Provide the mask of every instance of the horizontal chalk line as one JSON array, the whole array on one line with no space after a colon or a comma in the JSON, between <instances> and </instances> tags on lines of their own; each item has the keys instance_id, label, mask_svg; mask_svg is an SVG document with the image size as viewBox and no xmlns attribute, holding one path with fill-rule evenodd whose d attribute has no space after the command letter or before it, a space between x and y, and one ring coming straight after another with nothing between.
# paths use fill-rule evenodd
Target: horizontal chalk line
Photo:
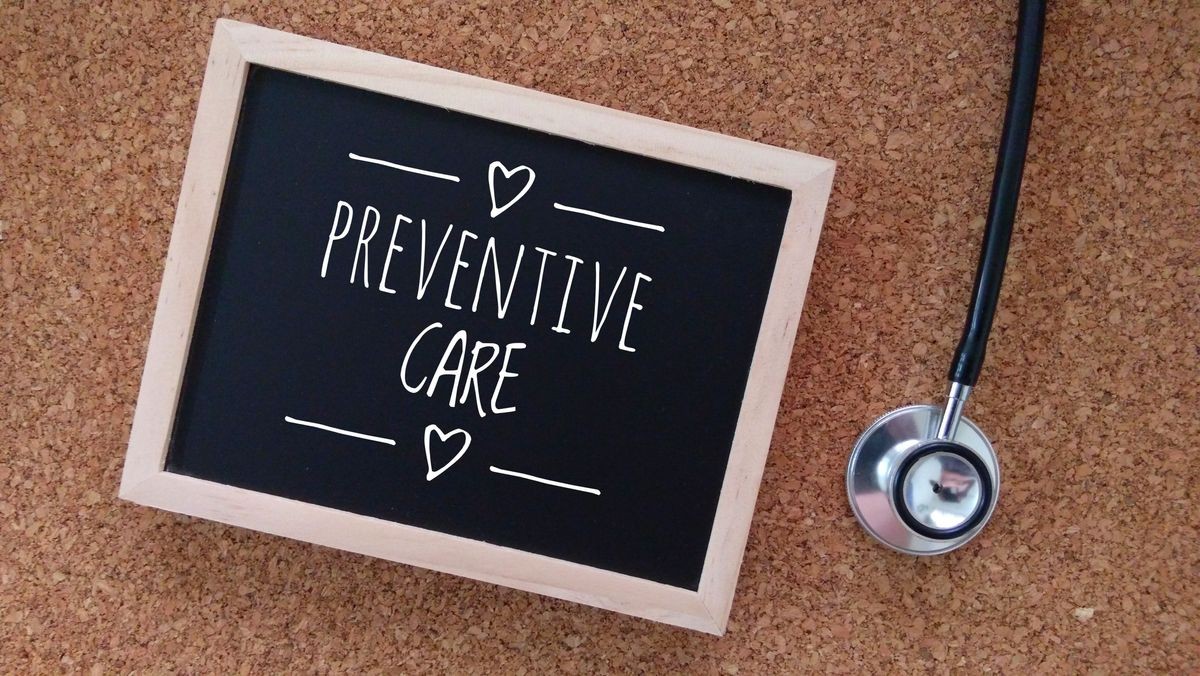
<instances>
[{"instance_id":1,"label":"horizontal chalk line","mask_svg":"<svg viewBox=\"0 0 1200 676\"><path fill-rule=\"evenodd\" d=\"M600 490L593 488L552 480L520 472L499 468L495 466L489 466L491 472L524 479L548 485L592 494L597 495L601 494Z\"/></svg>"},{"instance_id":2,"label":"horizontal chalk line","mask_svg":"<svg viewBox=\"0 0 1200 676\"><path fill-rule=\"evenodd\" d=\"M617 217L590 210L565 205L555 202L553 204L554 208L561 210L580 214L609 221L633 226L652 230L660 232L665 232L665 228L659 225Z\"/></svg>"},{"instance_id":3,"label":"horizontal chalk line","mask_svg":"<svg viewBox=\"0 0 1200 676\"><path fill-rule=\"evenodd\" d=\"M431 177L456 182L461 182L458 176L430 171L390 162L384 160L362 156L354 153L349 153L349 158L355 160L379 165L403 171Z\"/></svg>"},{"instance_id":4,"label":"horizontal chalk line","mask_svg":"<svg viewBox=\"0 0 1200 676\"><path fill-rule=\"evenodd\" d=\"M365 434L314 422L297 419L289 416L284 417L285 422L314 428L338 434L395 446L396 442L393 439Z\"/></svg>"}]
</instances>

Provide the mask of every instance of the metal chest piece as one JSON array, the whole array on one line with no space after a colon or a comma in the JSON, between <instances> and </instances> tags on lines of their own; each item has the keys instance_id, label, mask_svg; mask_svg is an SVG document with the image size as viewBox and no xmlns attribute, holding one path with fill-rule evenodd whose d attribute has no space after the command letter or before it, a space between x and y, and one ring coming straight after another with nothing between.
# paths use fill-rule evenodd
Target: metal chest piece
<instances>
[{"instance_id":1,"label":"metal chest piece","mask_svg":"<svg viewBox=\"0 0 1200 676\"><path fill-rule=\"evenodd\" d=\"M929 405L915 405L892 411L872 424L856 442L847 467L846 483L849 500L857 519L874 538L900 552L917 555L941 554L962 546L980 532L994 511L999 491L999 469L996 455L990 443L978 427L966 418L959 418L950 434L938 435L943 409Z\"/></svg>"}]
</instances>

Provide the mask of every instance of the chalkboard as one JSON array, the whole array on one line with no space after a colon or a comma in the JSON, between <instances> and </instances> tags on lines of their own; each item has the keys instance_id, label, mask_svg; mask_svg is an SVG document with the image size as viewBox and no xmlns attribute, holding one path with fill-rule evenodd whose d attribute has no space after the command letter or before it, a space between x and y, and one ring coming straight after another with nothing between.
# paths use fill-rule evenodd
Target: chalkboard
<instances>
[{"instance_id":1,"label":"chalkboard","mask_svg":"<svg viewBox=\"0 0 1200 676\"><path fill-rule=\"evenodd\" d=\"M160 472L383 521L699 593L752 374L795 194L791 189L544 130L247 60L229 127L231 136L182 367Z\"/></svg>"}]
</instances>

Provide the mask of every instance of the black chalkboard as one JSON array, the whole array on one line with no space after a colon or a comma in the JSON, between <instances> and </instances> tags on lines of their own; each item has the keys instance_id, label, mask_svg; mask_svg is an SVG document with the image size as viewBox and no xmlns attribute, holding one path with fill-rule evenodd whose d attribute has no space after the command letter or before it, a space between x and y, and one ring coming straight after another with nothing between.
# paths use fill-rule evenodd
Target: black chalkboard
<instances>
[{"instance_id":1,"label":"black chalkboard","mask_svg":"<svg viewBox=\"0 0 1200 676\"><path fill-rule=\"evenodd\" d=\"M791 196L789 191L261 66L250 66L166 463L168 471L532 552L689 589L697 587Z\"/></svg>"}]
</instances>

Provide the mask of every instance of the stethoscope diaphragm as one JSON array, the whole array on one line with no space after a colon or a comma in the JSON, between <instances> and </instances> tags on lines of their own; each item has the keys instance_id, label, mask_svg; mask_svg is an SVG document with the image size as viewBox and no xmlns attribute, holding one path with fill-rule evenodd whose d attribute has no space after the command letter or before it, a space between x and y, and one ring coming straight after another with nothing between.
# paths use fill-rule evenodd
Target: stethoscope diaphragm
<instances>
[{"instance_id":1,"label":"stethoscope diaphragm","mask_svg":"<svg viewBox=\"0 0 1200 676\"><path fill-rule=\"evenodd\" d=\"M999 465L992 445L975 424L962 417L951 439L936 438L943 410L932 405L916 405L895 410L880 418L865 431L854 446L847 469L846 486L850 504L858 520L873 537L895 550L914 555L931 555L945 553L965 544L981 531L994 510L999 493Z\"/></svg>"}]
</instances>

